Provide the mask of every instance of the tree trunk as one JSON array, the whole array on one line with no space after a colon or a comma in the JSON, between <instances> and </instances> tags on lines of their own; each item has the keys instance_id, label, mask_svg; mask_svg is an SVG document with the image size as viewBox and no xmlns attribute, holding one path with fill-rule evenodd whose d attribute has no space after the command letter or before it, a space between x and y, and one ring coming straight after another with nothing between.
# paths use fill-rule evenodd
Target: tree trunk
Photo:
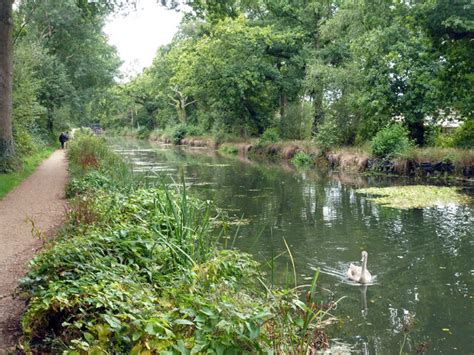
<instances>
[{"instance_id":1,"label":"tree trunk","mask_svg":"<svg viewBox=\"0 0 474 355\"><path fill-rule=\"evenodd\" d=\"M179 99L179 102L177 106L177 110L178 118L180 122L185 124L187 123L187 119L186 104L184 100L183 99Z\"/></svg>"},{"instance_id":2,"label":"tree trunk","mask_svg":"<svg viewBox=\"0 0 474 355\"><path fill-rule=\"evenodd\" d=\"M313 95L314 115L314 117L312 126L312 130L313 134L316 134L319 125L322 121L324 117L323 102L323 88L324 87L320 86L314 91Z\"/></svg>"},{"instance_id":3,"label":"tree trunk","mask_svg":"<svg viewBox=\"0 0 474 355\"><path fill-rule=\"evenodd\" d=\"M289 102L288 101L288 96L282 91L280 94L280 118L284 118L286 116L288 109Z\"/></svg>"},{"instance_id":4,"label":"tree trunk","mask_svg":"<svg viewBox=\"0 0 474 355\"><path fill-rule=\"evenodd\" d=\"M414 122L409 122L407 126L410 133L410 138L414 140L417 145L422 146L424 145L424 136L425 130L424 125L422 119L419 120Z\"/></svg>"},{"instance_id":5,"label":"tree trunk","mask_svg":"<svg viewBox=\"0 0 474 355\"><path fill-rule=\"evenodd\" d=\"M324 116L323 103L323 99L324 89L322 84L320 81L314 89L312 94L313 98L314 112L314 117L312 125L312 134L314 135L317 133L319 124L322 122ZM318 31L314 32L313 42L313 46L317 54L319 52L321 44L320 41L319 29L320 25L321 17L318 15L316 20Z\"/></svg>"},{"instance_id":6,"label":"tree trunk","mask_svg":"<svg viewBox=\"0 0 474 355\"><path fill-rule=\"evenodd\" d=\"M7 161L13 159L15 155L12 132L12 76L13 62L12 31L13 25L12 10L13 0L1 0L0 3L0 160Z\"/></svg>"}]
</instances>

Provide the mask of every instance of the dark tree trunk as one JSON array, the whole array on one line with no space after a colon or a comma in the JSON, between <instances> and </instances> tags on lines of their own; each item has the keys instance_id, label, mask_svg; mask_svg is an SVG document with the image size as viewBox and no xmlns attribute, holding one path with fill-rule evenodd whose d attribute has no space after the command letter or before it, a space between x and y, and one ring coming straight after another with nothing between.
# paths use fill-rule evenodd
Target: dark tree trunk
<instances>
[{"instance_id":1,"label":"dark tree trunk","mask_svg":"<svg viewBox=\"0 0 474 355\"><path fill-rule=\"evenodd\" d=\"M0 3L0 161L7 161L12 159L15 155L12 132L12 71L13 67L12 38L12 30L13 26L12 11L13 0L1 0Z\"/></svg>"},{"instance_id":2,"label":"dark tree trunk","mask_svg":"<svg viewBox=\"0 0 474 355\"><path fill-rule=\"evenodd\" d=\"M323 99L324 89L322 83L318 83L318 86L313 90L314 117L312 125L312 132L314 136L317 133L319 124L322 122L324 116L323 103ZM313 41L314 49L318 52L321 46L319 34L317 30L314 35ZM316 21L319 29L320 23L322 17L318 16Z\"/></svg>"},{"instance_id":3,"label":"dark tree trunk","mask_svg":"<svg viewBox=\"0 0 474 355\"><path fill-rule=\"evenodd\" d=\"M318 126L322 121L324 116L323 105L323 90L322 86L318 88L317 89L313 95L314 112L315 114L312 126L312 131L314 135L318 130Z\"/></svg>"},{"instance_id":4,"label":"dark tree trunk","mask_svg":"<svg viewBox=\"0 0 474 355\"><path fill-rule=\"evenodd\" d=\"M288 109L289 102L288 101L288 97L285 92L281 92L280 95L280 118L284 118L286 116Z\"/></svg>"},{"instance_id":5,"label":"dark tree trunk","mask_svg":"<svg viewBox=\"0 0 474 355\"><path fill-rule=\"evenodd\" d=\"M414 140L416 144L420 146L424 145L424 137L425 129L422 120L420 120L420 121L408 123L408 129L410 134L410 138Z\"/></svg>"}]
</instances>

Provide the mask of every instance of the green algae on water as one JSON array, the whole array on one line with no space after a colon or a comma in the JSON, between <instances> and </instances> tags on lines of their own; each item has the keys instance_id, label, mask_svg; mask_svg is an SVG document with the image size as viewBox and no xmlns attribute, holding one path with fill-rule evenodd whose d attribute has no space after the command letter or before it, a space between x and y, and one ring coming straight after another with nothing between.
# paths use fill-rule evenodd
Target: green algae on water
<instances>
[{"instance_id":1,"label":"green algae on water","mask_svg":"<svg viewBox=\"0 0 474 355\"><path fill-rule=\"evenodd\" d=\"M452 204L460 205L468 203L473 200L469 196L461 194L457 188L453 187L443 187L420 185L412 185L408 186L398 186L379 188L365 188L356 190L357 193L373 195L370 199L376 203L388 207L401 209L424 208L429 207L444 206Z\"/></svg>"}]
</instances>

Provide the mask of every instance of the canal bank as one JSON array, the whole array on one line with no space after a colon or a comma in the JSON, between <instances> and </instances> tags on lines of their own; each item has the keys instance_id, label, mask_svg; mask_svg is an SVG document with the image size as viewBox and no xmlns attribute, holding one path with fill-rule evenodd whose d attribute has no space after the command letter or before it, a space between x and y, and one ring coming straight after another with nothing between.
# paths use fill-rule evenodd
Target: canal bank
<instances>
[{"instance_id":1,"label":"canal bank","mask_svg":"<svg viewBox=\"0 0 474 355\"><path fill-rule=\"evenodd\" d=\"M473 285L471 271L474 212L472 205L439 205L427 208L395 209L375 204L367 195L356 193L360 187L381 187L414 183L405 177L334 173L326 174L318 169L298 170L280 162L270 163L268 159L246 159L241 156L231 157L221 155L211 148L150 144L146 141L119 140L111 144L134 164L134 170L152 180L164 178L174 181L184 178L190 194L204 200L209 200L229 216L228 229L229 243L240 250L250 253L264 265L275 257L273 272L266 276L285 285L287 272L292 270L292 263L286 252L285 239L292 252L299 285L310 284L314 270L321 269L318 291L326 303L345 297L338 305L334 313L340 320L340 327L333 328L331 336L353 346L353 351L365 351L370 354L383 353L398 353L405 335L407 336L405 351L427 350L433 353L469 353L474 339L469 329L474 325L470 317ZM345 275L350 262L359 262L361 249L369 252L369 269L376 278L373 285L361 287L348 282Z\"/></svg>"},{"instance_id":2,"label":"canal bank","mask_svg":"<svg viewBox=\"0 0 474 355\"><path fill-rule=\"evenodd\" d=\"M413 149L407 157L391 158L378 158L373 156L365 149L354 147L344 147L328 150L324 150L308 141L288 141L260 143L256 141L238 142L217 142L213 139L208 137L185 137L175 143L169 138L158 136L152 136L148 139L152 142L174 144L195 147L206 147L217 149L226 154L238 154L244 157L252 158L256 156L266 158L275 161L281 160L290 162L300 153L306 154L310 160L308 166L314 166L320 169L327 169L366 174L381 174L403 176L416 178L447 179L463 181L467 183L474 183L474 149L437 148Z\"/></svg>"}]
</instances>

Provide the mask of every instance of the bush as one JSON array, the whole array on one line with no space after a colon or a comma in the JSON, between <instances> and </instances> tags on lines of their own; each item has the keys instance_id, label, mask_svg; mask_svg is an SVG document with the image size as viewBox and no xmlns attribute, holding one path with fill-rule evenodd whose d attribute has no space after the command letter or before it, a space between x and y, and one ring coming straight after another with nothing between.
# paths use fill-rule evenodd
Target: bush
<instances>
[{"instance_id":1,"label":"bush","mask_svg":"<svg viewBox=\"0 0 474 355\"><path fill-rule=\"evenodd\" d=\"M336 146L341 145L344 139L342 130L338 126L334 120L330 119L325 119L318 127L317 133L315 137L315 141L317 145L326 150Z\"/></svg>"},{"instance_id":2,"label":"bush","mask_svg":"<svg viewBox=\"0 0 474 355\"><path fill-rule=\"evenodd\" d=\"M411 143L408 137L408 131L405 127L400 124L394 124L379 131L371 141L371 148L372 154L378 157L387 157L387 158L399 156L406 154L409 150L411 146Z\"/></svg>"},{"instance_id":3,"label":"bush","mask_svg":"<svg viewBox=\"0 0 474 355\"><path fill-rule=\"evenodd\" d=\"M295 155L292 160L291 160L294 165L298 167L306 167L310 166L314 164L314 160L312 156L306 152L300 151L295 154Z\"/></svg>"},{"instance_id":4,"label":"bush","mask_svg":"<svg viewBox=\"0 0 474 355\"><path fill-rule=\"evenodd\" d=\"M201 127L193 125L188 125L187 127L187 131L186 135L193 136L200 136L204 135L204 131Z\"/></svg>"},{"instance_id":5,"label":"bush","mask_svg":"<svg viewBox=\"0 0 474 355\"><path fill-rule=\"evenodd\" d=\"M453 136L452 135L440 133L440 134L436 136L434 140L434 144L431 144L431 142L427 142L428 145L440 148L451 148L455 145L453 140Z\"/></svg>"},{"instance_id":6,"label":"bush","mask_svg":"<svg viewBox=\"0 0 474 355\"><path fill-rule=\"evenodd\" d=\"M34 153L38 150L38 146L36 145L32 136L25 128L21 127L17 127L14 131L14 138L16 154L20 157L30 155Z\"/></svg>"},{"instance_id":7,"label":"bush","mask_svg":"<svg viewBox=\"0 0 474 355\"><path fill-rule=\"evenodd\" d=\"M464 148L474 148L474 118L466 121L459 127L455 131L452 136L452 142L455 147Z\"/></svg>"},{"instance_id":8,"label":"bush","mask_svg":"<svg viewBox=\"0 0 474 355\"><path fill-rule=\"evenodd\" d=\"M172 126L168 126L163 132L163 137L170 139L173 144L178 145L180 144L182 140L187 134L187 128L185 124L177 124L179 125Z\"/></svg>"},{"instance_id":9,"label":"bush","mask_svg":"<svg viewBox=\"0 0 474 355\"><path fill-rule=\"evenodd\" d=\"M280 139L280 137L277 129L275 128L267 128L260 137L259 139L259 143L262 144L271 143L275 143L279 141Z\"/></svg>"}]
</instances>

